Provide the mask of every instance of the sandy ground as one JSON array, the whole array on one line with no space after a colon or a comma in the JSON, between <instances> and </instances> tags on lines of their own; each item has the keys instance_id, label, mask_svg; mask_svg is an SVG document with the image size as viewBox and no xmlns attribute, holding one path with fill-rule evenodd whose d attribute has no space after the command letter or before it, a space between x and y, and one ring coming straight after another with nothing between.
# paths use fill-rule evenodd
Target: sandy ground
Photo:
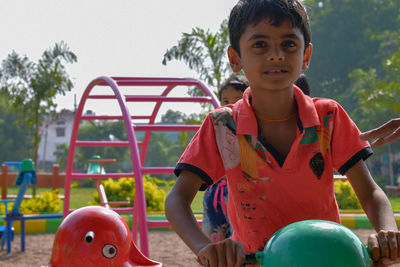
<instances>
[{"instance_id":1,"label":"sandy ground","mask_svg":"<svg viewBox=\"0 0 400 267\"><path fill-rule=\"evenodd\" d=\"M4 250L0 252L0 267L25 267L38 266L48 263L51 255L52 246L55 234L30 234L26 236L26 248L25 252L20 252L20 235L16 235L12 245L12 249L11 253L8 253ZM191 252L173 231L149 231L150 258L162 262L165 267L181 267L199 266L196 261L195 257ZM374 231L371 229L357 229L355 232L365 244L368 237Z\"/></svg>"}]
</instances>

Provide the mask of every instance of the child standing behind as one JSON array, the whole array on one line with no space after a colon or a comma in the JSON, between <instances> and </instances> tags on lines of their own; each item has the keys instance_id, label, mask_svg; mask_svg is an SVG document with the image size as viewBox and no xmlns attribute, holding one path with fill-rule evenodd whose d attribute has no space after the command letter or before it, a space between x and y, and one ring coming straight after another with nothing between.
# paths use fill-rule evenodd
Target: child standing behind
<instances>
[{"instance_id":1,"label":"child standing behind","mask_svg":"<svg viewBox=\"0 0 400 267\"><path fill-rule=\"evenodd\" d=\"M217 242L227 238L231 237L232 233L227 213L228 193L227 182L225 177L207 188L204 195L203 204L203 214L202 227L203 231L212 242ZM222 105L234 104L243 97L243 93L249 86L247 79L244 77L235 75L226 80L221 86L219 92L219 99Z\"/></svg>"},{"instance_id":2,"label":"child standing behind","mask_svg":"<svg viewBox=\"0 0 400 267\"><path fill-rule=\"evenodd\" d=\"M391 206L385 194L375 183L363 161L372 154L369 143L359 139L360 131L339 104L333 100L308 97L294 84L300 73L308 68L312 52L311 37L307 12L300 0L240 0L231 11L229 23L230 46L228 50L229 61L234 72L244 71L250 85L241 99L233 105L224 106L209 114L179 160L174 173L179 177L167 197L165 210L167 217L176 232L198 257L199 262L204 266L207 259L211 267L224 266L243 266L245 253L262 251L269 238L279 229L294 222L310 219L318 219L340 222L339 211L334 194L333 179L333 170L346 175L371 223L378 233L370 237L368 242L373 260L383 262L399 258L399 234ZM233 237L213 244L201 231L190 208L191 203L198 190L216 182L226 175L229 194L228 211L230 222L233 228Z\"/></svg>"}]
</instances>

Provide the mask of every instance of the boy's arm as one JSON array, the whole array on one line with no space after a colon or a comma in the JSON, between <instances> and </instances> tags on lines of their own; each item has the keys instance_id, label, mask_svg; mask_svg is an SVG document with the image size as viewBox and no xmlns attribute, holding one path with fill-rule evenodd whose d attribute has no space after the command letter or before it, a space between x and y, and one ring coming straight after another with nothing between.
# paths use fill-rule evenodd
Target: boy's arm
<instances>
[{"instance_id":1,"label":"boy's arm","mask_svg":"<svg viewBox=\"0 0 400 267\"><path fill-rule=\"evenodd\" d=\"M199 262L204 266L207 258L211 267L214 266L230 266L239 267L243 265L245 256L243 247L239 242L226 239L217 243L212 243L201 230L192 212L190 205L202 183L202 179L197 175L191 172L182 170L175 184L167 196L165 204L165 213L171 225L179 236L186 244L198 257Z\"/></svg>"},{"instance_id":2,"label":"boy's arm","mask_svg":"<svg viewBox=\"0 0 400 267\"><path fill-rule=\"evenodd\" d=\"M387 197L383 191L374 181L370 174L368 169L363 161L359 161L345 173L354 190L358 198L372 225L378 234L370 236L368 243L371 253L372 259L376 261L380 259L387 258L394 260L400 256L399 252L400 236L393 214L391 205Z\"/></svg>"},{"instance_id":3,"label":"boy's arm","mask_svg":"<svg viewBox=\"0 0 400 267\"><path fill-rule=\"evenodd\" d=\"M202 183L202 179L197 175L191 172L182 170L175 184L167 196L165 203L165 213L167 218L171 225L180 237L196 255L197 255L201 248L212 242L202 233L202 232L195 218L191 209L191 204Z\"/></svg>"}]
</instances>

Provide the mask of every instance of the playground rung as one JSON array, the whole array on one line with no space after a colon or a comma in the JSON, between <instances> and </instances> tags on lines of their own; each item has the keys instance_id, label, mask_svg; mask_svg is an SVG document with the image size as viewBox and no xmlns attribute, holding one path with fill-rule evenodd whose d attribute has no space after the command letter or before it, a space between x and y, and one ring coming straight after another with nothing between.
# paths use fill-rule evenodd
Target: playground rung
<instances>
[{"instance_id":1,"label":"playground rung","mask_svg":"<svg viewBox=\"0 0 400 267\"><path fill-rule=\"evenodd\" d=\"M86 98L91 99L115 99L118 98L114 95L90 95Z\"/></svg>"},{"instance_id":2,"label":"playground rung","mask_svg":"<svg viewBox=\"0 0 400 267\"><path fill-rule=\"evenodd\" d=\"M172 174L175 168L176 167L142 167L141 170L143 174Z\"/></svg>"},{"instance_id":3,"label":"playground rung","mask_svg":"<svg viewBox=\"0 0 400 267\"><path fill-rule=\"evenodd\" d=\"M130 213L134 212L134 208L132 207L123 207L119 208L110 208L114 211L118 213Z\"/></svg>"},{"instance_id":4,"label":"playground rung","mask_svg":"<svg viewBox=\"0 0 400 267\"><path fill-rule=\"evenodd\" d=\"M134 177L134 173L133 172L131 173L115 173L97 174L77 173L73 173L71 174L71 178L75 179L96 178L107 178L112 177L116 178L125 177ZM175 167L142 167L140 171L144 174L170 174L174 172Z\"/></svg>"},{"instance_id":5,"label":"playground rung","mask_svg":"<svg viewBox=\"0 0 400 267\"><path fill-rule=\"evenodd\" d=\"M129 146L129 142L127 141L83 141L77 140L75 143L76 145L81 146Z\"/></svg>"},{"instance_id":6,"label":"playground rung","mask_svg":"<svg viewBox=\"0 0 400 267\"><path fill-rule=\"evenodd\" d=\"M78 173L72 173L71 176L72 179L76 179L95 178L108 178L112 177L113 178L130 177L134 177L134 173L114 173L100 174L96 174Z\"/></svg>"},{"instance_id":7,"label":"playground rung","mask_svg":"<svg viewBox=\"0 0 400 267\"><path fill-rule=\"evenodd\" d=\"M168 97L164 96L144 95L126 95L124 99L128 102L135 102L133 101L142 102L153 102L157 101L168 102L199 102L203 103L206 102L210 102L212 101L211 97Z\"/></svg>"},{"instance_id":8,"label":"playground rung","mask_svg":"<svg viewBox=\"0 0 400 267\"><path fill-rule=\"evenodd\" d=\"M128 201L109 201L108 204L112 206L113 205L128 205L131 203Z\"/></svg>"},{"instance_id":9,"label":"playground rung","mask_svg":"<svg viewBox=\"0 0 400 267\"><path fill-rule=\"evenodd\" d=\"M193 85L198 86L198 81L194 79L186 78L161 78L163 77L157 78L135 77L110 77L115 81L116 81L119 86L125 85L126 86L164 86L169 85L167 86L188 85ZM98 85L108 85L107 83L103 82Z\"/></svg>"},{"instance_id":10,"label":"playground rung","mask_svg":"<svg viewBox=\"0 0 400 267\"><path fill-rule=\"evenodd\" d=\"M197 131L200 127L200 125L166 125L158 124L156 125L135 125L133 126L135 131L144 131L148 130L153 131Z\"/></svg>"},{"instance_id":11,"label":"playground rung","mask_svg":"<svg viewBox=\"0 0 400 267\"><path fill-rule=\"evenodd\" d=\"M99 116L94 116L84 115L86 116L82 116L81 119L86 120L123 120L123 116L103 116L105 115ZM151 116L147 115L139 115L135 116L131 116L131 119L151 119Z\"/></svg>"}]
</instances>

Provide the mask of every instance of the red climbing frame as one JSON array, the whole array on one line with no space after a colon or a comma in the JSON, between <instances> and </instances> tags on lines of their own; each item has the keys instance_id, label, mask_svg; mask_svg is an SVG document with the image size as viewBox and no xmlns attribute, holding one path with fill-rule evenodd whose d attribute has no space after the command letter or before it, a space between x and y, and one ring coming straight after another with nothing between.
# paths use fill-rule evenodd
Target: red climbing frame
<instances>
[{"instance_id":1,"label":"red climbing frame","mask_svg":"<svg viewBox=\"0 0 400 267\"><path fill-rule=\"evenodd\" d=\"M153 124L163 102L185 102L210 103L215 107L219 107L219 102L213 93L201 82L197 80L188 78L146 78L124 77L106 77L102 76L95 79L88 86L83 95L76 113L70 144L66 173L65 188L64 217L74 210L70 210L70 201L71 179L98 178L109 178L134 177L136 185L135 198L133 207L121 208L111 208L117 212L132 212L133 216L132 229L132 233L135 243L137 240L137 230L139 225L140 243L140 247L141 251L145 256L149 256L147 231L148 227L164 227L170 225L166 221L148 221L146 215L146 208L142 177L143 174L168 174L173 173L174 167L144 167L147 149L152 131L197 131L200 125L167 125ZM130 148L132 163L132 173L118 173L96 174L79 173L73 172L73 166L75 150L76 146L124 146ZM77 140L79 126L82 120L123 120L126 128L128 141L83 141ZM87 99L114 99L118 102L122 115L116 116L108 116L84 115L83 111ZM122 95L119 86L131 88L131 86L153 86L166 87L161 95ZM202 90L206 96L198 97L168 97L168 94L178 86L196 86ZM156 102L155 107L150 115L139 115L131 116L127 104L129 102L144 102ZM107 86L112 89L113 95L108 95L91 94L97 88L103 86ZM138 142L136 136L135 131L146 131L142 142ZM132 119L144 119L148 120L148 124L136 125L132 123ZM139 154L139 146L142 147Z\"/></svg>"}]
</instances>

